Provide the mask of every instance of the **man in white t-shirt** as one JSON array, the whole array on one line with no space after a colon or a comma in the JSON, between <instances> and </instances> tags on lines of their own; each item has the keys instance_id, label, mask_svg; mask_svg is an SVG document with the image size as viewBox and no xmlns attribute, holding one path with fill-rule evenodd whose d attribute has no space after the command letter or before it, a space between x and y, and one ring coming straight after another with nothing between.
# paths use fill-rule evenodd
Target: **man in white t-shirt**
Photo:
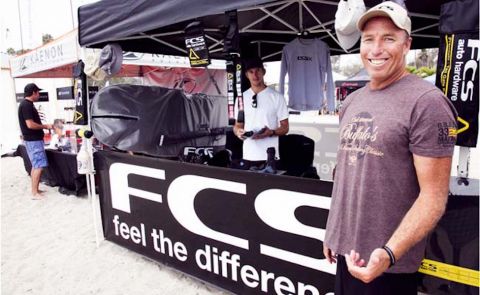
<instances>
[{"instance_id":1,"label":"man in white t-shirt","mask_svg":"<svg viewBox=\"0 0 480 295\"><path fill-rule=\"evenodd\" d=\"M243 159L251 162L250 164L257 166L267 160L267 148L274 147L277 159L279 154L278 147L278 136L284 135L289 131L288 110L283 95L266 86L264 81L265 69L262 62L259 58L254 58L245 61L244 66L245 73L252 87L243 93L245 118L244 123L236 122L234 128L234 132L236 136L243 140ZM253 135L247 137L249 131L253 131ZM238 118L238 105L235 112Z\"/></svg>"}]
</instances>

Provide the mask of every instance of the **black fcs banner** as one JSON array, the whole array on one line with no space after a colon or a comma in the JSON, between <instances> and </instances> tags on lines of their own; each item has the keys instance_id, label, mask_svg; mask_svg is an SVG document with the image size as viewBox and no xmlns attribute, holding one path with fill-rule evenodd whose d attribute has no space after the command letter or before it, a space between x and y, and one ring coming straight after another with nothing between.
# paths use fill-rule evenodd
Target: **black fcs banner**
<instances>
[{"instance_id":1,"label":"black fcs banner","mask_svg":"<svg viewBox=\"0 0 480 295\"><path fill-rule=\"evenodd\" d=\"M86 76L83 72L79 77L74 77L74 84L75 106L75 110L73 123L77 125L88 125L88 106L86 88L87 81L86 80Z\"/></svg>"},{"instance_id":2,"label":"black fcs banner","mask_svg":"<svg viewBox=\"0 0 480 295\"><path fill-rule=\"evenodd\" d=\"M106 239L140 254L236 294L289 294L316 295L333 294L336 265L327 263L322 251L326 225L330 206L333 183L328 181L269 174L200 165L109 151L99 151L94 154L99 188L103 230ZM479 279L478 268L478 180L467 190L453 178L449 200L446 212L429 238L425 257L419 270L423 275L418 289L431 294L448 287L459 294L478 294ZM358 225L362 228L370 225Z\"/></svg>"},{"instance_id":3,"label":"black fcs banner","mask_svg":"<svg viewBox=\"0 0 480 295\"><path fill-rule=\"evenodd\" d=\"M143 156L132 156L124 153L101 151L95 153L95 163L99 177L100 197L104 234L106 239L183 272L237 294L283 294L324 295L333 292L335 265L327 262L323 255L322 245L330 202L332 182L272 175L185 163Z\"/></svg>"},{"instance_id":4,"label":"black fcs banner","mask_svg":"<svg viewBox=\"0 0 480 295\"><path fill-rule=\"evenodd\" d=\"M439 55L437 69L436 84L454 105L458 113L457 145L468 147L476 147L478 132L479 96L479 72L480 46L478 21L479 17L478 0L472 1L453 1L442 5L440 20L440 36Z\"/></svg>"},{"instance_id":5,"label":"black fcs banner","mask_svg":"<svg viewBox=\"0 0 480 295\"><path fill-rule=\"evenodd\" d=\"M187 26L185 29L185 42L191 67L207 67L210 63L208 48L205 39L204 31L201 22L195 21Z\"/></svg>"}]
</instances>

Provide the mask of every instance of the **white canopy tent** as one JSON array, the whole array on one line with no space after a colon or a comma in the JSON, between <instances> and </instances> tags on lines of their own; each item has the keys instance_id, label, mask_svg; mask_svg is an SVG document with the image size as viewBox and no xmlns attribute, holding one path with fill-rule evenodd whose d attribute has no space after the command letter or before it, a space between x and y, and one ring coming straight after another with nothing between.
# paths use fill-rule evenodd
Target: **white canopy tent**
<instances>
[{"instance_id":1,"label":"white canopy tent","mask_svg":"<svg viewBox=\"0 0 480 295\"><path fill-rule=\"evenodd\" d=\"M1 75L0 90L2 94L2 106L0 111L1 125L1 136L0 147L2 155L11 151L17 147L20 142L20 130L17 117L17 107L15 99L15 92L14 83L10 73L10 66L8 60L8 55L1 53Z\"/></svg>"},{"instance_id":2,"label":"white canopy tent","mask_svg":"<svg viewBox=\"0 0 480 295\"><path fill-rule=\"evenodd\" d=\"M86 60L87 55L99 54L92 49L81 48L78 43L78 30L75 29L52 41L25 54L10 59L10 65L11 77L15 79L13 83L13 93L12 104L16 93L23 93L23 88L27 83L34 82L49 93L49 102L40 102L42 110L45 114L46 120L50 122L55 118L65 118L70 114L65 114L64 108L74 108L74 100L57 100L57 88L73 85L72 72L73 66L80 60ZM187 57L170 56L159 54L150 54L130 52L124 52L122 68L116 76L121 77L144 77L150 84L168 87L174 87L176 81L180 80L184 77L200 79L202 83L197 83L197 92L213 88L216 93L226 94L226 83L215 83L216 80L225 81L225 62L220 60L213 60L207 70L201 69L191 69ZM37 82L37 78L43 79Z\"/></svg>"}]
</instances>

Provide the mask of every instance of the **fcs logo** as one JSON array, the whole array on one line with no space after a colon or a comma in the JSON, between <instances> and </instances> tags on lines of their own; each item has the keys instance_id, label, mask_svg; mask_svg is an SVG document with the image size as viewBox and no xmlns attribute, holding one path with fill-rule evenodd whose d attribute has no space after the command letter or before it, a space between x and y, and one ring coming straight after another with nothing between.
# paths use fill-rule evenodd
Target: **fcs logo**
<instances>
[{"instance_id":1,"label":"fcs logo","mask_svg":"<svg viewBox=\"0 0 480 295\"><path fill-rule=\"evenodd\" d=\"M297 60L310 61L312 61L312 57L306 56L297 56Z\"/></svg>"},{"instance_id":2,"label":"fcs logo","mask_svg":"<svg viewBox=\"0 0 480 295\"><path fill-rule=\"evenodd\" d=\"M202 191L209 189L230 192L224 197L237 198L243 198L247 193L247 183L225 180L195 175L182 175L172 180L167 190L167 204L161 194L135 188L129 187L129 175L133 174L153 178L163 182L167 178L165 170L122 163L115 163L110 166L109 171L112 207L127 213L131 213L130 202L130 195L168 206L174 218L187 230L197 235L248 250L251 244L249 240L229 233L220 232L203 221L197 214L195 208L196 197ZM302 223L296 218L295 213L298 208L305 206L328 210L330 206L330 198L323 196L279 189L265 189L256 196L253 208L261 221L274 229L296 235L302 236L323 242L325 235L325 229L310 226ZM260 248L260 254L335 275L335 266L329 265L326 260L312 257L261 243ZM274 204L276 210L271 210Z\"/></svg>"},{"instance_id":3,"label":"fcs logo","mask_svg":"<svg viewBox=\"0 0 480 295\"><path fill-rule=\"evenodd\" d=\"M204 45L205 43L203 36L199 36L199 37L190 38L185 40L187 48L194 47L201 45Z\"/></svg>"},{"instance_id":4,"label":"fcs logo","mask_svg":"<svg viewBox=\"0 0 480 295\"><path fill-rule=\"evenodd\" d=\"M475 77L478 77L478 71L477 73L478 64L480 57L479 53L480 49L480 40L475 40L469 39L467 45L471 52L470 59L465 64L463 72L462 80L462 84L461 101L472 101L474 93L475 81ZM478 86L478 80L477 83Z\"/></svg>"},{"instance_id":5,"label":"fcs logo","mask_svg":"<svg viewBox=\"0 0 480 295\"><path fill-rule=\"evenodd\" d=\"M210 158L214 157L213 156L213 147L184 147L184 150L183 155L186 156L192 155L207 156Z\"/></svg>"}]
</instances>

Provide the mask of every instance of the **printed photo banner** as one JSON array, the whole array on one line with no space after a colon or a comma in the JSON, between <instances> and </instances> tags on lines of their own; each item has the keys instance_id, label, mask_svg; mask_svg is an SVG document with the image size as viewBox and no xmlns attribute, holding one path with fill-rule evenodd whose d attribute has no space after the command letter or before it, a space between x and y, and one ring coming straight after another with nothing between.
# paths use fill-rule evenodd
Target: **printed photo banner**
<instances>
[{"instance_id":1,"label":"printed photo banner","mask_svg":"<svg viewBox=\"0 0 480 295\"><path fill-rule=\"evenodd\" d=\"M333 292L335 266L327 263L322 253L322 245L330 202L332 183L316 180L257 174L253 172L231 170L144 157L102 151L95 154L95 162L100 179L99 190L101 203L103 228L106 239L193 276L238 294L299 294L318 295Z\"/></svg>"}]
</instances>

